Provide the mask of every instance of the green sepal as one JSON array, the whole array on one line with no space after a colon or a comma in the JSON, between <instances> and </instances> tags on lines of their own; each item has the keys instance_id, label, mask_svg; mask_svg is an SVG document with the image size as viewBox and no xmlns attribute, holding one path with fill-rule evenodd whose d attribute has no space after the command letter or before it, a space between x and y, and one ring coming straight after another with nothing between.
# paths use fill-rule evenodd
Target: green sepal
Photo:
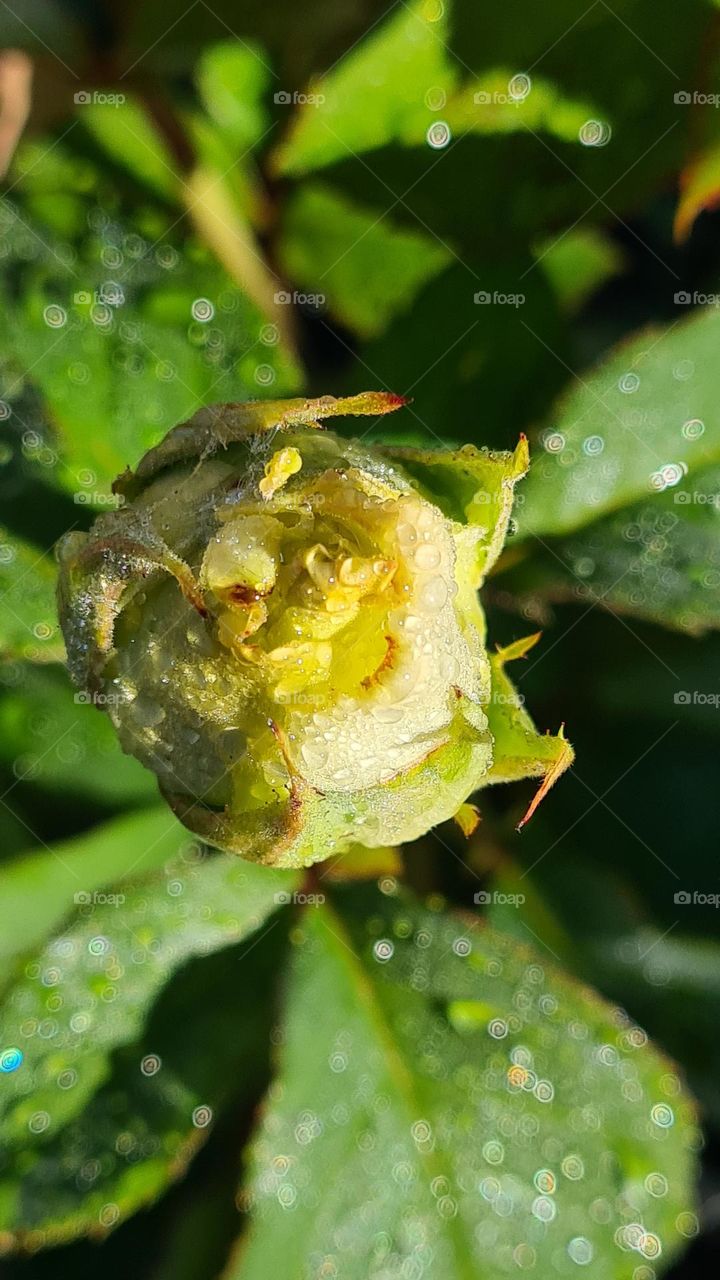
<instances>
[{"instance_id":1,"label":"green sepal","mask_svg":"<svg viewBox=\"0 0 720 1280\"><path fill-rule=\"evenodd\" d=\"M342 398L328 396L312 399L301 398L212 405L201 409L189 420L174 427L157 446L146 453L134 472L128 470L114 482L113 492L131 500L161 470L195 458L202 460L221 449L238 442L246 442L265 433L297 427L317 427L324 420L338 416L381 416L405 405L404 398L391 393L369 392Z\"/></svg>"},{"instance_id":2,"label":"green sepal","mask_svg":"<svg viewBox=\"0 0 720 1280\"><path fill-rule=\"evenodd\" d=\"M279 868L299 868L345 852L357 844L372 848L401 844L417 838L436 824L451 818L470 792L476 789L488 775L492 749L489 735L469 723L467 701L461 698L445 744L428 756L421 764L382 784L357 793L313 791L297 778L289 801L242 815L213 809L161 788L166 799L181 822L204 840L248 859Z\"/></svg>"},{"instance_id":3,"label":"green sepal","mask_svg":"<svg viewBox=\"0 0 720 1280\"><path fill-rule=\"evenodd\" d=\"M528 471L529 455L527 439L522 435L514 452L488 450L466 445L456 450L427 451L422 449L385 446L379 450L395 463L400 464L421 494L440 508L447 517L461 524L475 527L482 531L475 550L476 578L472 586L479 588L499 556L507 534L516 483Z\"/></svg>"},{"instance_id":4,"label":"green sepal","mask_svg":"<svg viewBox=\"0 0 720 1280\"><path fill-rule=\"evenodd\" d=\"M525 825L557 778L572 764L574 757L573 748L564 736L564 726L554 735L539 733L505 670L507 662L524 657L540 638L539 632L499 650L490 658L492 685L491 701L486 710L493 741L493 762L485 781L486 785L516 781L529 777L542 776L543 782L520 823L518 829Z\"/></svg>"}]
</instances>

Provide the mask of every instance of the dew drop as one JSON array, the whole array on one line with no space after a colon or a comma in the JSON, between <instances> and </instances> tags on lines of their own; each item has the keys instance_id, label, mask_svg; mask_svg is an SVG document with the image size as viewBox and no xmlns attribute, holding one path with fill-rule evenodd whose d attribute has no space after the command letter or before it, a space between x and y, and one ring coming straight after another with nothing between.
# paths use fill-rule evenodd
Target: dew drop
<instances>
[{"instance_id":1,"label":"dew drop","mask_svg":"<svg viewBox=\"0 0 720 1280\"><path fill-rule=\"evenodd\" d=\"M451 139L451 131L447 123L443 121L435 121L428 129L426 135L426 139L430 147L434 149L441 149L447 146Z\"/></svg>"},{"instance_id":2,"label":"dew drop","mask_svg":"<svg viewBox=\"0 0 720 1280\"><path fill-rule=\"evenodd\" d=\"M200 323L207 323L214 317L215 311L214 306L210 300L201 296L193 302L191 308L191 312L194 319Z\"/></svg>"},{"instance_id":3,"label":"dew drop","mask_svg":"<svg viewBox=\"0 0 720 1280\"><path fill-rule=\"evenodd\" d=\"M381 963L386 963L392 958L395 949L393 942L387 939L381 939L376 941L373 947L373 954L375 959Z\"/></svg>"},{"instance_id":4,"label":"dew drop","mask_svg":"<svg viewBox=\"0 0 720 1280\"><path fill-rule=\"evenodd\" d=\"M653 1106L651 1110L651 1118L654 1124L661 1128L668 1128L672 1126L674 1122L674 1114L672 1108L668 1105L664 1103L658 1103Z\"/></svg>"},{"instance_id":5,"label":"dew drop","mask_svg":"<svg viewBox=\"0 0 720 1280\"><path fill-rule=\"evenodd\" d=\"M586 1237L576 1237L568 1243L567 1250L570 1257L577 1265L588 1265L592 1260L594 1251L591 1243Z\"/></svg>"}]
</instances>

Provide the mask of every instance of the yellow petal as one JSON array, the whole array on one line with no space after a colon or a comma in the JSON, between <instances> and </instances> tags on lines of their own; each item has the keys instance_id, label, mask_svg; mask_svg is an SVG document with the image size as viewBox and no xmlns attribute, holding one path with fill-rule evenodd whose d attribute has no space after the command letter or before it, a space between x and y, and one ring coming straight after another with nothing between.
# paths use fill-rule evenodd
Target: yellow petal
<instances>
[{"instance_id":1,"label":"yellow petal","mask_svg":"<svg viewBox=\"0 0 720 1280\"><path fill-rule=\"evenodd\" d=\"M292 475L297 473L302 468L302 458L298 449L294 447L288 447L274 452L264 469L265 473L259 484L259 492L265 500L272 498L274 494L284 486Z\"/></svg>"}]
</instances>

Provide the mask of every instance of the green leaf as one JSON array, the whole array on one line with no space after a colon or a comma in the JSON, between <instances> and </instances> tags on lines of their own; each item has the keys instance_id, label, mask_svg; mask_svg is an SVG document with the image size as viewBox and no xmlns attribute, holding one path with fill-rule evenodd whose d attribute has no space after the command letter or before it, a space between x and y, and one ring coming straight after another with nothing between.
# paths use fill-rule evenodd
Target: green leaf
<instances>
[{"instance_id":1,"label":"green leaf","mask_svg":"<svg viewBox=\"0 0 720 1280\"><path fill-rule=\"evenodd\" d=\"M218 220L220 232L247 225L266 230L269 211L266 191L252 151L260 146L269 126L263 98L270 75L269 68L251 47L227 41L207 48L200 57L194 76L203 109L182 114L182 122L196 157L196 172L185 185L184 202L201 232L209 210L219 196L221 201ZM248 234L243 278L257 272L263 256ZM196 187L198 167L204 174L204 192ZM271 308L266 305L265 310L271 316Z\"/></svg>"},{"instance_id":2,"label":"green leaf","mask_svg":"<svg viewBox=\"0 0 720 1280\"><path fill-rule=\"evenodd\" d=\"M68 313L67 330L60 339L46 323L40 297L30 298L25 308L12 316L8 333L16 358L41 388L63 447L61 479L79 500L106 506L112 480L176 423L207 401L235 400L258 389L263 381L294 390L296 377L287 361L272 344L262 342L263 324L256 310L209 262L195 284L180 290L160 289L145 302L144 313L130 304L123 309L122 319L111 317L107 327L97 327L84 303L76 304L67 286L54 296ZM221 294L233 314L217 320L215 346L208 345L209 334L193 323L192 302L207 297L214 308ZM213 352L219 349L226 356L218 365Z\"/></svg>"},{"instance_id":3,"label":"green leaf","mask_svg":"<svg viewBox=\"0 0 720 1280\"><path fill-rule=\"evenodd\" d=\"M537 452L517 507L518 537L526 543L509 551L499 583L505 597L526 610L526 615L542 619L546 603L578 600L643 617L696 635L720 624L720 610L717 602L720 568L717 533L720 498L720 450L713 427L717 397L714 353L720 333L720 315L710 308L664 330L645 332L618 350L573 389L540 437L545 452Z\"/></svg>"},{"instance_id":4,"label":"green leaf","mask_svg":"<svg viewBox=\"0 0 720 1280\"><path fill-rule=\"evenodd\" d=\"M0 758L13 766L17 780L32 782L49 791L84 795L108 804L119 805L146 803L157 798L155 780L133 759L122 752L111 724L100 705L94 707L88 698L73 691L65 670L17 665L0 670Z\"/></svg>"},{"instance_id":5,"label":"green leaf","mask_svg":"<svg viewBox=\"0 0 720 1280\"><path fill-rule=\"evenodd\" d=\"M611 278L622 271L624 263L623 253L609 237L599 230L591 227L580 227L566 233L559 238L554 237L537 245L537 262L549 279L559 299L563 311L575 315L597 290Z\"/></svg>"},{"instance_id":6,"label":"green leaf","mask_svg":"<svg viewBox=\"0 0 720 1280\"><path fill-rule=\"evenodd\" d=\"M197 112L184 117L184 123L200 165L185 183L184 201L201 234L203 230L203 221L208 215L208 204L212 207L213 198L224 207L217 220L222 231L222 219L226 224L224 230L240 225L245 229L247 236L247 254L246 269L252 270L259 266L261 258L248 230L248 226L264 229L267 223L267 201L259 174L249 157L243 159L237 155L237 148L204 113Z\"/></svg>"},{"instance_id":7,"label":"green leaf","mask_svg":"<svg viewBox=\"0 0 720 1280\"><path fill-rule=\"evenodd\" d=\"M152 1009L141 1039L114 1052L109 1080L61 1132L27 1153L21 1151L6 1161L0 1177L0 1227L7 1245L36 1249L69 1241L80 1234L101 1237L138 1209L150 1203L185 1172L188 1164L229 1106L250 1105L267 1075L267 1051L273 1014L272 993L282 953L283 930L274 931L272 925L262 934L187 965L169 984Z\"/></svg>"},{"instance_id":8,"label":"green leaf","mask_svg":"<svg viewBox=\"0 0 720 1280\"><path fill-rule=\"evenodd\" d=\"M56 570L51 556L0 527L0 659L21 659L40 662L51 662L61 660L64 653L64 645L58 628L55 595Z\"/></svg>"},{"instance_id":9,"label":"green leaf","mask_svg":"<svg viewBox=\"0 0 720 1280\"><path fill-rule=\"evenodd\" d=\"M77 1117L109 1075L111 1051L138 1038L148 1009L170 977L187 959L222 949L254 933L281 903L287 902L296 878L291 874L258 869L224 856L199 858L199 847L190 843L183 858L147 880L122 889L109 901L84 907L65 931L19 967L0 1014L0 1043L24 1055L16 1069L8 1072L0 1102L0 1130L4 1148L32 1153Z\"/></svg>"},{"instance_id":10,"label":"green leaf","mask_svg":"<svg viewBox=\"0 0 720 1280\"><path fill-rule=\"evenodd\" d=\"M271 76L270 69L263 60L260 49L256 46L228 40L207 47L201 54L195 74L198 91L205 110L222 135L237 153L255 145L268 127L268 115L263 101Z\"/></svg>"},{"instance_id":11,"label":"green leaf","mask_svg":"<svg viewBox=\"0 0 720 1280\"><path fill-rule=\"evenodd\" d=\"M288 135L275 155L275 167L283 175L295 175L328 165L341 156L375 149L396 138L418 141L437 114L424 102L428 93L447 95L457 82L457 71L449 59L443 40L447 27L441 15L436 22L426 19L430 6L422 0L411 0L391 13L324 76L310 85L308 99L296 112Z\"/></svg>"},{"instance_id":12,"label":"green leaf","mask_svg":"<svg viewBox=\"0 0 720 1280\"><path fill-rule=\"evenodd\" d=\"M720 337L720 315L715 307L700 311L684 321L683 301L690 295L679 294L678 316L682 322L642 333L614 352L591 374L573 387L565 402L559 406L541 440L545 451L536 455L523 491L523 502L518 514L520 536L565 534L671 486L687 488L695 472L720 458L718 435L712 430L720 385L715 377L717 344Z\"/></svg>"},{"instance_id":13,"label":"green leaf","mask_svg":"<svg viewBox=\"0 0 720 1280\"><path fill-rule=\"evenodd\" d=\"M500 577L497 584L514 598L517 606L530 611L527 616L538 616L548 602L576 601L582 604L600 603L603 607L641 617L696 635L720 626L720 466L716 465L690 472L677 486L605 517L567 537L536 546L530 559Z\"/></svg>"},{"instance_id":14,"label":"green leaf","mask_svg":"<svg viewBox=\"0 0 720 1280\"><path fill-rule=\"evenodd\" d=\"M0 849L4 860L22 852L26 848L28 837L28 831L22 820L4 803L0 807Z\"/></svg>"},{"instance_id":15,"label":"green leaf","mask_svg":"<svg viewBox=\"0 0 720 1280\"><path fill-rule=\"evenodd\" d=\"M98 145L102 147L113 160L131 173L142 184L164 199L177 203L182 181L176 172L177 165L159 130L144 107L131 96L110 93L110 97L123 97L123 102L91 102L83 104L78 117Z\"/></svg>"},{"instance_id":16,"label":"green leaf","mask_svg":"<svg viewBox=\"0 0 720 1280\"><path fill-rule=\"evenodd\" d=\"M70 243L59 241L42 225L29 228L41 246L31 267L21 264L28 243L27 218L8 205L1 212L13 263L22 273L21 301L10 295L7 271L0 328L7 357L12 359L0 389L10 401L26 380L40 389L60 444L59 479L79 504L109 506L111 481L177 422L190 415L199 404L240 399L269 389L296 390L301 376L296 360L285 352L276 325L268 325L257 306L237 287L207 249L190 236L176 248L171 234L175 220L172 213L135 204L131 223L98 219L95 200L105 193L101 175L90 169L85 179L93 194L85 194L83 208L92 226ZM57 182L62 180L63 167L58 165Z\"/></svg>"},{"instance_id":17,"label":"green leaf","mask_svg":"<svg viewBox=\"0 0 720 1280\"><path fill-rule=\"evenodd\" d=\"M285 315L278 312L273 299L278 283L249 231L248 222L261 224L267 217L267 201L251 161L245 158L252 144L259 142L266 120L259 98L270 71L249 47L225 44L206 51L200 61L198 75L200 92L208 111L183 111L176 136L193 164L189 166L176 155L150 111L132 98L116 104L89 104L81 110L93 136L106 153L164 201L184 207L199 236L247 296L268 319L276 321L281 330ZM239 93L240 85L250 93L247 100ZM182 220L174 218L169 232Z\"/></svg>"},{"instance_id":18,"label":"green leaf","mask_svg":"<svg viewBox=\"0 0 720 1280\"><path fill-rule=\"evenodd\" d=\"M674 902L675 888L667 896L665 911L660 916L632 880L606 865L596 864L584 848L556 849L555 856L520 874L520 869L505 860L499 875L493 879L494 903L487 912L490 922L524 941L544 945L573 973L628 1009L681 1065L701 1103L715 1118L720 1112L719 1066L720 1054L716 1031L720 1008L720 947L713 937L693 937L687 930L696 907L692 903ZM521 909L497 899L521 893ZM687 871L679 884L692 886L695 876ZM670 931L665 922L671 916Z\"/></svg>"},{"instance_id":19,"label":"green leaf","mask_svg":"<svg viewBox=\"0 0 720 1280\"><path fill-rule=\"evenodd\" d=\"M104 899L103 887L122 883L129 877L150 872L177 855L181 847L188 845L188 833L169 817L166 807L120 817L96 827L88 833L21 856L0 866L0 894L3 904L3 931L0 937L0 960L36 947L77 903L89 906Z\"/></svg>"},{"instance_id":20,"label":"green leaf","mask_svg":"<svg viewBox=\"0 0 720 1280\"><path fill-rule=\"evenodd\" d=\"M618 6L592 5L581 14L572 0L562 0L548 10L530 0L513 0L488 12L474 0L454 0L403 11L408 33L403 44L398 9L325 77L310 84L326 101L308 103L280 150L279 163L295 173L325 164L329 179L347 193L384 212L397 203L396 215L471 247L519 246L581 223L588 227L629 216L682 163L687 148L691 113L674 102L674 85L697 82L697 51L707 30L709 15L704 0L690 0L681 32L674 32L674 0L622 0ZM447 147L419 145L432 125L447 125L454 137ZM435 61L425 68L410 39L413 25L428 32L417 50L436 47ZM413 102L405 105L402 88L407 78L415 90ZM436 65L450 68L448 81L428 73ZM509 88L529 85L529 92L515 101ZM364 150L370 125L374 123L372 150ZM473 78L458 87L459 67Z\"/></svg>"},{"instance_id":21,"label":"green leaf","mask_svg":"<svg viewBox=\"0 0 720 1280\"><path fill-rule=\"evenodd\" d=\"M527 129L548 129L566 140L577 140L579 130L592 112L586 103L563 101L554 87L538 77L528 93L523 82L513 89L513 70L497 66L476 81L459 85L460 63L449 58L446 46L447 24L443 7L430 5L426 0L414 0L396 10L323 77L312 83L307 99L295 116L291 130L275 155L274 165L283 176L298 175L327 166L350 154L372 152L397 141L408 146L425 145L429 130L446 125L453 131L499 134ZM448 141L434 141L430 132L430 146L442 147Z\"/></svg>"},{"instance_id":22,"label":"green leaf","mask_svg":"<svg viewBox=\"0 0 720 1280\"><path fill-rule=\"evenodd\" d=\"M327 304L333 315L367 339L384 331L392 319L410 305L420 288L447 266L452 256L440 243L423 234L395 227L392 222L347 200L323 184L307 182L291 196L286 206L278 249L284 274L308 294L308 312Z\"/></svg>"},{"instance_id":23,"label":"green leaf","mask_svg":"<svg viewBox=\"0 0 720 1280\"><path fill-rule=\"evenodd\" d=\"M228 1276L247 1280L281 1271L304 1275L309 1259L340 1260L346 1279L431 1265L434 1276L493 1279L521 1265L548 1276L563 1265L591 1263L595 1274L626 1280L646 1258L669 1260L696 1226L690 1199L697 1143L693 1109L670 1063L645 1045L645 1036L626 1016L546 966L537 956L506 937L374 892L361 900L358 924L324 907L307 913L294 965L280 1073L251 1152L250 1180L242 1201L252 1214L249 1237ZM359 898L355 893L345 901L357 914Z\"/></svg>"},{"instance_id":24,"label":"green leaf","mask_svg":"<svg viewBox=\"0 0 720 1280\"><path fill-rule=\"evenodd\" d=\"M532 0L509 0L505 6L479 6L475 0L451 0L449 44L451 52L479 76L492 64L505 61L518 73L541 71L570 99L580 95L593 101L592 118L612 125L612 135L599 145L591 141L577 150L570 175L540 144L530 158L535 187L541 184L543 164L547 178L579 198L576 216L584 214L598 196L593 216L604 219L641 201L646 207L651 193L682 163L692 127L692 108L679 104L676 94L698 85L697 52L707 38L712 16L706 0L689 0L684 7L682 28L673 22L675 0L624 0L579 9L573 0L557 0L552 6L539 6ZM518 188L518 175L513 173L513 184Z\"/></svg>"},{"instance_id":25,"label":"green leaf","mask_svg":"<svg viewBox=\"0 0 720 1280\"><path fill-rule=\"evenodd\" d=\"M716 1123L720 1113L720 1089L717 1084L720 1067L716 1030L720 1016L720 989L717 981L720 968L720 948L715 937L693 937L680 929L671 935L657 924L644 922L623 936L587 938L585 946L585 968L607 992L637 1012L649 1028L680 1061L702 1105Z\"/></svg>"},{"instance_id":26,"label":"green leaf","mask_svg":"<svg viewBox=\"0 0 720 1280\"><path fill-rule=\"evenodd\" d=\"M486 900L482 919L501 933L512 936L523 945L542 948L569 972L590 983L607 996L608 992L596 978L592 979L577 965L577 946L564 926L565 922L555 911L552 896L545 898L539 894L529 874L521 869L521 864L513 862L504 850L502 859L492 877L492 892L486 890L483 896ZM477 861L484 881L488 870L483 864L482 840L479 847L469 849L469 862ZM593 911L590 905L588 910L579 921L585 929L587 916Z\"/></svg>"}]
</instances>

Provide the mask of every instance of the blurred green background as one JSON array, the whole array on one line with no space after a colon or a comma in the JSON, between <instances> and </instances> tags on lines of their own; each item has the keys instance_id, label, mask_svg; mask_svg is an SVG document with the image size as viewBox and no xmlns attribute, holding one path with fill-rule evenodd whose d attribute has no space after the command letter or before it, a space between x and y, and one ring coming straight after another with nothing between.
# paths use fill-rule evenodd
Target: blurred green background
<instances>
[{"instance_id":1,"label":"blurred green background","mask_svg":"<svg viewBox=\"0 0 720 1280\"><path fill-rule=\"evenodd\" d=\"M509 449L525 431L536 462L518 500L512 539L484 595L493 642L542 629L543 640L513 673L540 729L565 723L578 758L521 835L514 828L528 802L528 783L482 794L483 822L468 843L454 827L403 851L405 880L473 913L478 887L526 894L523 911L494 902L483 913L622 1005L682 1066L699 1101L707 1139L701 1189L706 1227L672 1275L699 1278L717 1258L720 1193L720 941L718 935L718 769L720 762L720 213L720 11L708 0L621 0L574 3L326 0L112 5L36 0L0 12L0 157L6 171L0 209L0 895L0 947L6 960L41 944L70 910L75 888L47 847L81 867L82 890L114 884L131 870L128 848L150 844L155 866L190 843L156 812L154 779L121 753L105 718L75 698L65 674L53 600L53 543L111 504L110 481L200 403L384 388L412 398L407 410L370 431L429 446L466 441ZM268 1076L276 1008L269 994L243 1047L231 1037L235 974L231 949L187 965L148 1012L147 1053L165 1042L164 1058L218 1087L223 1115L183 1181L101 1244L84 1241L1 1265L8 1278L128 1274L180 1280L217 1276L239 1231L235 1198L243 1145ZM284 924L255 950L252 982L265 991L282 958ZM177 1030L188 1006L199 1010L184 1044Z\"/></svg>"}]
</instances>

